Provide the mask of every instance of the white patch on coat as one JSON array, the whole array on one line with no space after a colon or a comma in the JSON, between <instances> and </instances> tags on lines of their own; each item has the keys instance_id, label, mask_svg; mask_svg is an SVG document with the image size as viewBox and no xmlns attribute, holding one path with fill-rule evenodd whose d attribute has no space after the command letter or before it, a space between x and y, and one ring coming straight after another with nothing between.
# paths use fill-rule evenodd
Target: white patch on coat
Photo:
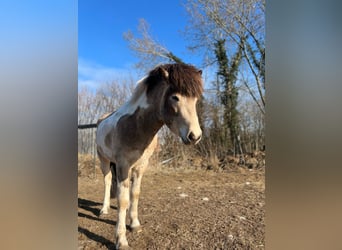
<instances>
[{"instance_id":1,"label":"white patch on coat","mask_svg":"<svg viewBox=\"0 0 342 250\"><path fill-rule=\"evenodd\" d=\"M112 149L108 148L105 144L105 138L110 131L111 131L113 127L116 127L117 123L120 119L123 116L132 114L139 108L145 109L149 107L147 100L146 91L146 86L144 86L146 78L145 77L139 80L136 88L133 93L131 98L125 103L115 112L104 120L99 124L97 130L96 143L101 149L105 156L111 159L112 157Z\"/></svg>"}]
</instances>

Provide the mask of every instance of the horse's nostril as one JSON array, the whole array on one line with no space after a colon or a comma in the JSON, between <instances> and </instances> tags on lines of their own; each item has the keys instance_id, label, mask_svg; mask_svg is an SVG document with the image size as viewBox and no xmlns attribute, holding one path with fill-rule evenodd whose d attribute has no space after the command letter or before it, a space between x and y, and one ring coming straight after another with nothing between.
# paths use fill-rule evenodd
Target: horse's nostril
<instances>
[{"instance_id":1,"label":"horse's nostril","mask_svg":"<svg viewBox=\"0 0 342 250\"><path fill-rule=\"evenodd\" d=\"M195 137L194 133L190 132L188 136L188 139L192 142L199 140L201 137L200 135L197 139L196 136Z\"/></svg>"},{"instance_id":2,"label":"horse's nostril","mask_svg":"<svg viewBox=\"0 0 342 250\"><path fill-rule=\"evenodd\" d=\"M191 141L193 141L195 138L194 134L191 132L190 132L188 136L188 139Z\"/></svg>"}]
</instances>

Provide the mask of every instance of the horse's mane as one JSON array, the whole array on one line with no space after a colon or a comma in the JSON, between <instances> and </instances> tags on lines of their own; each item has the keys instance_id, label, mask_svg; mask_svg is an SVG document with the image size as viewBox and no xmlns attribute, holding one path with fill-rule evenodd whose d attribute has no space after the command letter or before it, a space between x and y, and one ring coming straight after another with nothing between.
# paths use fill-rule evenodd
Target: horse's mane
<instances>
[{"instance_id":1,"label":"horse's mane","mask_svg":"<svg viewBox=\"0 0 342 250\"><path fill-rule=\"evenodd\" d=\"M201 71L194 67L194 66L182 63L178 63L174 64L166 64L158 66L149 72L145 82L147 85L147 93L153 89L159 82L164 81L168 83L171 87L171 91L180 93L182 95L190 97L200 97L203 92L203 85L201 75Z\"/></svg>"}]
</instances>

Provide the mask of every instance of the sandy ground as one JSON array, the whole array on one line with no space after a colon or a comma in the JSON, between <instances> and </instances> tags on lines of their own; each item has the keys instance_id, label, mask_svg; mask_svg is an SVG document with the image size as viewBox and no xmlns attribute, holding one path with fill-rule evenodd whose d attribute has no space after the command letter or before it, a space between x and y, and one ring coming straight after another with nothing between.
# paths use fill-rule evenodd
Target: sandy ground
<instances>
[{"instance_id":1,"label":"sandy ground","mask_svg":"<svg viewBox=\"0 0 342 250\"><path fill-rule=\"evenodd\" d=\"M226 171L217 172L205 170L159 168L149 169L143 177L141 194L139 204L139 218L142 225L142 232L138 233L127 231L127 238L131 249L265 249L265 174L264 169L250 170L246 168L240 167ZM102 202L104 189L102 175L98 169L95 179L84 176L80 176L78 180L78 231L79 249L115 249L114 240L114 232L117 219L116 200L112 200L110 213L105 216L98 217Z\"/></svg>"}]
</instances>

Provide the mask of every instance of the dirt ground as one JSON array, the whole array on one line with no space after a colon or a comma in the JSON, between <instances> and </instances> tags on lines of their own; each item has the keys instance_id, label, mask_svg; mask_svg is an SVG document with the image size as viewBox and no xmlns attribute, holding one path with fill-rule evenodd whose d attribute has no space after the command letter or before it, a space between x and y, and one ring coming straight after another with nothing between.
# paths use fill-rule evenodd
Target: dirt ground
<instances>
[{"instance_id":1,"label":"dirt ground","mask_svg":"<svg viewBox=\"0 0 342 250\"><path fill-rule=\"evenodd\" d=\"M139 204L139 218L142 225L142 232L138 233L127 230L127 239L131 249L265 249L265 173L264 168L258 169L251 169L239 167L225 171L215 172L211 170L195 169L175 169L159 167L151 167L145 174L142 181L142 186ZM96 177L79 176L78 183L78 232L79 249L115 249L114 240L114 232L117 219L116 200L112 200L110 213L105 216L98 217L102 203L104 186L102 176L98 168Z\"/></svg>"}]
</instances>

